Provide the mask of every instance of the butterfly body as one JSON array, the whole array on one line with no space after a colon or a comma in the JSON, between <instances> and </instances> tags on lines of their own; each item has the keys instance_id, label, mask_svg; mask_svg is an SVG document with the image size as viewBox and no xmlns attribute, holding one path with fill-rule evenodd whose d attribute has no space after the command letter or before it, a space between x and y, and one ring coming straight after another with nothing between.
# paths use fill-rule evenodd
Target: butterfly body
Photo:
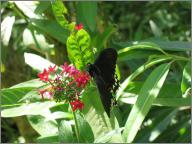
<instances>
[{"instance_id":1,"label":"butterfly body","mask_svg":"<svg viewBox=\"0 0 192 144\"><path fill-rule=\"evenodd\" d=\"M112 94L114 92L118 89L119 86L117 78L115 74L115 70L117 57L117 53L115 49L111 48L107 48L100 52L99 56L97 58L94 63L95 64L89 64L88 67L88 71L92 78L93 77L94 79L100 94L101 100L105 110L109 117L110 113L111 101L113 97Z\"/></svg>"}]
</instances>

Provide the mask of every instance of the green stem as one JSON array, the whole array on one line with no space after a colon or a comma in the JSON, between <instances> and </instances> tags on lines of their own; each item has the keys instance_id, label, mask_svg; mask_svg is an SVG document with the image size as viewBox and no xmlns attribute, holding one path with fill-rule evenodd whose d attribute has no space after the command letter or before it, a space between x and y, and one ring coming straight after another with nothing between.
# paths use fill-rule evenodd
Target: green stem
<instances>
[{"instance_id":1,"label":"green stem","mask_svg":"<svg viewBox=\"0 0 192 144\"><path fill-rule=\"evenodd\" d=\"M75 132L77 137L78 143L80 141L79 138L80 135L79 132L77 120L75 112L73 112L73 109L72 111L75 123ZM72 105L71 108L72 109Z\"/></svg>"}]
</instances>

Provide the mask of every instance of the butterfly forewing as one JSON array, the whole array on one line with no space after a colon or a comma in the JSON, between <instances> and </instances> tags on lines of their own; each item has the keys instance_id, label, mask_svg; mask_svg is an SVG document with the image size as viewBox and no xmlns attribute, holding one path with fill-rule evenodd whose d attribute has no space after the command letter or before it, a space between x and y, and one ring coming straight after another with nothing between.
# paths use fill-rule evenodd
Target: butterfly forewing
<instances>
[{"instance_id":1,"label":"butterfly forewing","mask_svg":"<svg viewBox=\"0 0 192 144\"><path fill-rule=\"evenodd\" d=\"M97 87L99 91L102 103L106 112L107 112L108 116L110 115L110 111L112 95L112 91L113 87L115 84L115 69L117 57L117 53L115 49L111 48L107 48L100 52L99 56L98 57L95 61L95 62L92 66L91 70L89 72L93 77L97 85Z\"/></svg>"}]
</instances>

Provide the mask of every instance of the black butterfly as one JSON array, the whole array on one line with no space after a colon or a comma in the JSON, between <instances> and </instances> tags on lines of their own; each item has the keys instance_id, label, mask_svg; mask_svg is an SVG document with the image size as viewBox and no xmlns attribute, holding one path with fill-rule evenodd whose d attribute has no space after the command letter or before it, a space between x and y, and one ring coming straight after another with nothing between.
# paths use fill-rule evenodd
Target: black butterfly
<instances>
[{"instance_id":1,"label":"black butterfly","mask_svg":"<svg viewBox=\"0 0 192 144\"><path fill-rule=\"evenodd\" d=\"M100 53L96 60L95 60L94 64L88 64L88 71L91 76L92 77L93 77L95 81L100 94L101 100L105 110L108 115L109 117L110 115L110 111L113 95L112 97L112 93L115 93L119 86L119 81L117 78L117 74L116 76L115 71L117 56L117 52L115 49L111 48L107 48L100 52Z\"/></svg>"}]
</instances>

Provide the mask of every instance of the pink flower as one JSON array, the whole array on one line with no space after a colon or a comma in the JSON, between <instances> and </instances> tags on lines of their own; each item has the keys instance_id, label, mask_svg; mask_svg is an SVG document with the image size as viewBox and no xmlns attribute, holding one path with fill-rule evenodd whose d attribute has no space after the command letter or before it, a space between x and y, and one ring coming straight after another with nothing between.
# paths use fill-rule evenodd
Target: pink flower
<instances>
[{"instance_id":1,"label":"pink flower","mask_svg":"<svg viewBox=\"0 0 192 144\"><path fill-rule=\"evenodd\" d=\"M81 22L80 24L75 26L76 31L77 30L81 30L83 28L83 24Z\"/></svg>"},{"instance_id":2,"label":"pink flower","mask_svg":"<svg viewBox=\"0 0 192 144\"><path fill-rule=\"evenodd\" d=\"M89 73L88 75L86 72L81 72L83 73L80 73L76 79L75 79L77 83L77 87L80 87L78 88L83 87L84 88L87 83L90 79Z\"/></svg>"},{"instance_id":3,"label":"pink flower","mask_svg":"<svg viewBox=\"0 0 192 144\"><path fill-rule=\"evenodd\" d=\"M39 90L40 95L41 94L43 100L45 97L47 98L50 99L54 98L53 97L53 93L48 91L45 89L43 90Z\"/></svg>"},{"instance_id":4,"label":"pink flower","mask_svg":"<svg viewBox=\"0 0 192 144\"><path fill-rule=\"evenodd\" d=\"M45 68L43 72L38 74L38 76L40 79L41 80L46 82L50 79L48 79L49 73Z\"/></svg>"},{"instance_id":5,"label":"pink flower","mask_svg":"<svg viewBox=\"0 0 192 144\"><path fill-rule=\"evenodd\" d=\"M50 66L48 68L48 72L50 73L54 73L56 68L56 64L54 67Z\"/></svg>"},{"instance_id":6,"label":"pink flower","mask_svg":"<svg viewBox=\"0 0 192 144\"><path fill-rule=\"evenodd\" d=\"M53 93L48 91L47 91L43 93L43 97L45 97L49 99L52 99L53 97Z\"/></svg>"},{"instance_id":7,"label":"pink flower","mask_svg":"<svg viewBox=\"0 0 192 144\"><path fill-rule=\"evenodd\" d=\"M84 103L77 99L75 101L71 102L70 103L71 107L72 105L72 110L75 111L76 111L76 109L82 110L84 106Z\"/></svg>"},{"instance_id":8,"label":"pink flower","mask_svg":"<svg viewBox=\"0 0 192 144\"><path fill-rule=\"evenodd\" d=\"M66 63L65 62L63 66L61 66L63 70L62 69L62 73L65 73L70 75L68 76L72 76L71 77L76 75L80 73L74 66L70 66Z\"/></svg>"}]
</instances>

